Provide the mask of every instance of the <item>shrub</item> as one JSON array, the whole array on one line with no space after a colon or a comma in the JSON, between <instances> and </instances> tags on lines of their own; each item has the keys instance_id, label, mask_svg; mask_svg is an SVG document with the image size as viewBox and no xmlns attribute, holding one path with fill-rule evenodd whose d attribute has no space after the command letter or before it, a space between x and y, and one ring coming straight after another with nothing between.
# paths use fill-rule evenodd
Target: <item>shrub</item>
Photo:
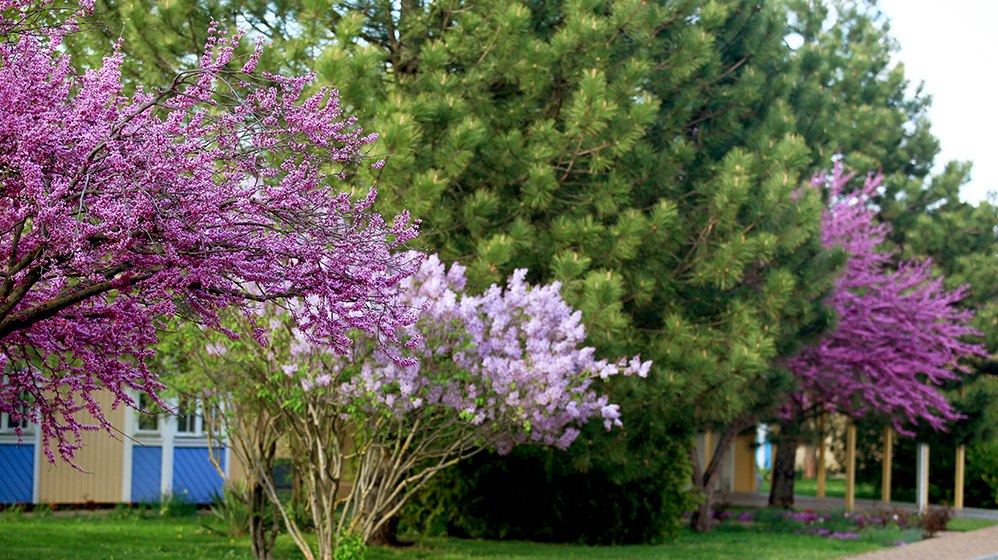
<instances>
[{"instance_id":1,"label":"shrub","mask_svg":"<svg viewBox=\"0 0 998 560\"><path fill-rule=\"evenodd\" d=\"M0 520L7 522L16 520L22 518L25 510L25 505L22 503L17 503L15 504L0 504Z\"/></svg>"},{"instance_id":2,"label":"shrub","mask_svg":"<svg viewBox=\"0 0 998 560\"><path fill-rule=\"evenodd\" d=\"M529 540L551 542L578 542L595 545L660 542L676 534L682 519L682 513L695 505L687 492L681 490L683 480L688 480L688 471L681 467L643 479L620 481L614 479L613 473L594 468L586 472L575 470L554 451L524 447L500 459L492 455L474 458L447 471L439 478L429 483L427 490L404 511L403 522L416 531L446 533L454 537ZM681 450L676 447L676 459L681 460Z\"/></svg>"},{"instance_id":3,"label":"shrub","mask_svg":"<svg viewBox=\"0 0 998 560\"><path fill-rule=\"evenodd\" d=\"M245 486L240 483L226 484L222 492L213 494L213 502L210 510L211 516L211 522L201 524L209 531L216 534L233 537L247 534L249 529L249 514Z\"/></svg>"},{"instance_id":4,"label":"shrub","mask_svg":"<svg viewBox=\"0 0 998 560\"><path fill-rule=\"evenodd\" d=\"M917 541L922 538L922 530L916 527L917 515L895 509L887 510L880 510L870 513L840 512L815 512L809 509L802 511L790 512L780 509L765 509L727 516L744 526L754 527L755 531L770 533L791 533L801 535L814 535L829 539L846 540L857 540L879 544L883 546L895 546Z\"/></svg>"},{"instance_id":5,"label":"shrub","mask_svg":"<svg viewBox=\"0 0 998 560\"><path fill-rule=\"evenodd\" d=\"M998 441L976 442L968 447L967 458L967 502L984 507L998 507Z\"/></svg>"},{"instance_id":6,"label":"shrub","mask_svg":"<svg viewBox=\"0 0 998 560\"><path fill-rule=\"evenodd\" d=\"M940 507L928 508L919 515L918 520L918 526L922 531L924 538L930 538L934 536L939 532L945 530L949 522L954 516L954 510L950 507Z\"/></svg>"},{"instance_id":7,"label":"shrub","mask_svg":"<svg viewBox=\"0 0 998 560\"><path fill-rule=\"evenodd\" d=\"M186 497L186 489L182 494L171 493L163 494L155 509L160 517L172 518L175 517L187 517L195 515L198 506Z\"/></svg>"},{"instance_id":8,"label":"shrub","mask_svg":"<svg viewBox=\"0 0 998 560\"><path fill-rule=\"evenodd\" d=\"M150 504L135 504L131 503L127 504L116 504L108 516L113 520L118 520L141 519L150 511Z\"/></svg>"},{"instance_id":9,"label":"shrub","mask_svg":"<svg viewBox=\"0 0 998 560\"><path fill-rule=\"evenodd\" d=\"M336 544L334 555L334 560L365 560L367 547L364 543L364 539L359 535L341 532Z\"/></svg>"}]
</instances>

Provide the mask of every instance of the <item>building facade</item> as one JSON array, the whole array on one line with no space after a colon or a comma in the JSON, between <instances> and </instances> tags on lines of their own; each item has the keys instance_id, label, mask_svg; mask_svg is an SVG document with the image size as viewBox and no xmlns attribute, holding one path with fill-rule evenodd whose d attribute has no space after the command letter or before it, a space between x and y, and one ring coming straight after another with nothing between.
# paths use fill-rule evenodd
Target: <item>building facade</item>
<instances>
[{"instance_id":1,"label":"building facade","mask_svg":"<svg viewBox=\"0 0 998 560\"><path fill-rule=\"evenodd\" d=\"M105 392L98 399L107 418L119 433L118 437L112 437L103 431L84 432L82 448L77 451L76 461L78 469L58 459L50 464L43 450L39 430L27 424L22 425L23 436L19 439L8 415L0 413L0 474L0 504L95 504L157 502L167 496L194 503L210 503L214 495L222 491L223 479L216 464L228 478L232 469L229 450L215 438L210 441L216 446L211 449L196 403L180 403L177 414L145 415L123 406L112 410L113 395ZM144 399L141 404L148 408Z\"/></svg>"}]
</instances>

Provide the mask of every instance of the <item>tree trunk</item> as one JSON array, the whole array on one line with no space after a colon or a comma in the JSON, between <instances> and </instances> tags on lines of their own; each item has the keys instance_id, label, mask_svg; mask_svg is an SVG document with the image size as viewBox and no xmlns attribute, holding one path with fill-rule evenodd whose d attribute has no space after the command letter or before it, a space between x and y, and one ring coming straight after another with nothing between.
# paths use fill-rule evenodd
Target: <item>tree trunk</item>
<instances>
[{"instance_id":1,"label":"tree trunk","mask_svg":"<svg viewBox=\"0 0 998 560\"><path fill-rule=\"evenodd\" d=\"M252 467L246 481L246 493L244 497L246 501L252 555L257 560L272 560L274 544L281 529L278 511L272 505L264 484L266 481L261 477L268 477L273 484L273 471L276 453L276 440L265 438L255 441L253 457L244 458L248 464L256 463L259 467Z\"/></svg>"},{"instance_id":2,"label":"tree trunk","mask_svg":"<svg viewBox=\"0 0 998 560\"><path fill-rule=\"evenodd\" d=\"M703 495L703 499L696 510L692 514L690 520L690 529L696 532L703 533L710 531L712 522L713 483L700 489Z\"/></svg>"},{"instance_id":3,"label":"tree trunk","mask_svg":"<svg viewBox=\"0 0 998 560\"><path fill-rule=\"evenodd\" d=\"M800 437L799 432L788 423L781 426L780 437L777 443L777 453L774 461L772 475L772 485L768 502L771 507L791 508L794 504L795 465L797 447Z\"/></svg>"},{"instance_id":4,"label":"tree trunk","mask_svg":"<svg viewBox=\"0 0 998 560\"><path fill-rule=\"evenodd\" d=\"M388 522L383 525L372 534L366 543L378 546L383 546L400 547L412 545L414 543L401 541L398 538L398 530L400 519L400 515L394 515Z\"/></svg>"},{"instance_id":5,"label":"tree trunk","mask_svg":"<svg viewBox=\"0 0 998 560\"><path fill-rule=\"evenodd\" d=\"M398 529L400 521L400 514L396 513L386 522L369 534L365 540L365 544L381 546L388 546L397 547L404 546L410 543L404 543L398 539ZM379 508L375 505L377 498L377 492L368 497L364 506L363 515L372 521L379 519L387 512L392 510L394 506L398 505L397 501L384 504ZM375 486L385 485L387 476L387 469L382 463L377 470Z\"/></svg>"},{"instance_id":6,"label":"tree trunk","mask_svg":"<svg viewBox=\"0 0 998 560\"><path fill-rule=\"evenodd\" d=\"M693 468L693 486L703 494L703 500L691 517L689 527L696 532L706 532L711 529L712 519L712 506L717 479L726 454L732 441L740 430L740 424L729 428L721 434L713 451L711 460L707 463L706 468L702 468L695 446L690 448L690 457Z\"/></svg>"},{"instance_id":7,"label":"tree trunk","mask_svg":"<svg viewBox=\"0 0 998 560\"><path fill-rule=\"evenodd\" d=\"M262 484L256 483L247 487L247 500L249 519L249 530L251 541L251 550L254 558L258 560L272 560L272 553L275 539L280 530L280 524L276 513L267 517L266 512L269 501Z\"/></svg>"}]
</instances>

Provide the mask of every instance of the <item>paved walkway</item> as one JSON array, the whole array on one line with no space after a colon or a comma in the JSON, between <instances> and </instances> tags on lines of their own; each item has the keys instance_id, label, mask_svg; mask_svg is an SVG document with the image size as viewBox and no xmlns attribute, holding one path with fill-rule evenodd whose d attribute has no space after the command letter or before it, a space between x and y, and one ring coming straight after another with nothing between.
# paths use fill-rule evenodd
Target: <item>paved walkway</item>
<instances>
[{"instance_id":1,"label":"paved walkway","mask_svg":"<svg viewBox=\"0 0 998 560\"><path fill-rule=\"evenodd\" d=\"M879 550L850 558L849 560L998 560L998 525L988 528L967 532L942 532L935 537L904 546ZM809 508L819 511L842 509L845 501L841 498L818 498L806 496L795 496L795 504L797 508ZM719 501L737 506L758 507L765 507L768 499L765 494L743 493L728 493L720 496ZM896 508L904 510L915 511L915 504L897 502L885 503L878 500L866 500L856 499L856 511L865 511ZM955 512L957 517L998 520L998 510L964 508Z\"/></svg>"},{"instance_id":2,"label":"paved walkway","mask_svg":"<svg viewBox=\"0 0 998 560\"><path fill-rule=\"evenodd\" d=\"M848 560L998 560L998 525L989 528L966 532L949 532L941 533L933 538L920 541L906 546L884 549L852 557Z\"/></svg>"}]
</instances>

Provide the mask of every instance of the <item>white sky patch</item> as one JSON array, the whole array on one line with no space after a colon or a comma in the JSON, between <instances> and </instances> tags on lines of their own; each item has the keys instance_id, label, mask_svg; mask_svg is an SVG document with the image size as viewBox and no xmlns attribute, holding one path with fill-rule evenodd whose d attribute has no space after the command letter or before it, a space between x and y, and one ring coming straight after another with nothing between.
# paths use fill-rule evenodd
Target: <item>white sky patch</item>
<instances>
[{"instance_id":1,"label":"white sky patch","mask_svg":"<svg viewBox=\"0 0 998 560\"><path fill-rule=\"evenodd\" d=\"M962 187L961 198L973 203L986 199L989 192L998 192L998 69L994 60L998 53L998 0L880 0L877 5L890 20L890 34L901 46L897 59L904 63L906 77L915 85L925 82L924 93L932 95L932 105L929 111L933 134L939 139L942 151L936 158L934 171L939 172L950 160L973 161L971 181Z\"/></svg>"}]
</instances>

